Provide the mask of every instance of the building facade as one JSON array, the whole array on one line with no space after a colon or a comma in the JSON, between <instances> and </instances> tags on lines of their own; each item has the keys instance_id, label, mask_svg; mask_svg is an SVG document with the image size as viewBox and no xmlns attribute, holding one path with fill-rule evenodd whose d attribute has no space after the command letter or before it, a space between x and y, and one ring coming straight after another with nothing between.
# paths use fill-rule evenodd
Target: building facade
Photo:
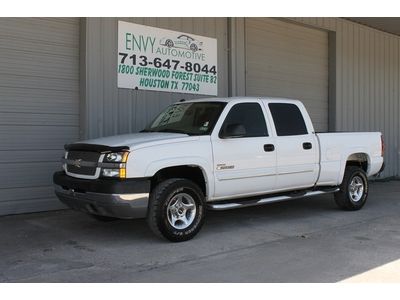
<instances>
[{"instance_id":1,"label":"building facade","mask_svg":"<svg viewBox=\"0 0 400 300\"><path fill-rule=\"evenodd\" d=\"M62 208L53 193L52 173L60 168L60 158L63 153L63 145L77 140L139 131L165 107L181 99L201 98L201 95L117 88L118 20L198 35L217 39L218 96L278 96L302 100L309 111L317 131L382 131L386 145L385 157L386 167L382 177L398 177L400 168L399 159L399 100L400 36L341 18L0 18L0 152L0 215L48 210Z\"/></svg>"}]
</instances>

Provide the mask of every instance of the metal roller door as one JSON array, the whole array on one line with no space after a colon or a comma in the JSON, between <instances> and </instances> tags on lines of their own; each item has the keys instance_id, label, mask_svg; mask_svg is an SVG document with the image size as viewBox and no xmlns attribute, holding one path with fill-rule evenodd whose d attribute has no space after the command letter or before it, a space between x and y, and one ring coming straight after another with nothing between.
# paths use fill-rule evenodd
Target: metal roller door
<instances>
[{"instance_id":1,"label":"metal roller door","mask_svg":"<svg viewBox=\"0 0 400 300\"><path fill-rule=\"evenodd\" d=\"M0 18L0 184L0 215L48 210L62 207L55 197L52 186L52 173L59 168L64 144L78 139L79 133L79 19L71 18Z\"/></svg>"},{"instance_id":2,"label":"metal roller door","mask_svg":"<svg viewBox=\"0 0 400 300\"><path fill-rule=\"evenodd\" d=\"M292 98L302 100L311 115L316 131L328 131L328 32L318 30L272 18L247 18L245 22L246 52L246 94L250 96L275 96Z\"/></svg>"}]
</instances>

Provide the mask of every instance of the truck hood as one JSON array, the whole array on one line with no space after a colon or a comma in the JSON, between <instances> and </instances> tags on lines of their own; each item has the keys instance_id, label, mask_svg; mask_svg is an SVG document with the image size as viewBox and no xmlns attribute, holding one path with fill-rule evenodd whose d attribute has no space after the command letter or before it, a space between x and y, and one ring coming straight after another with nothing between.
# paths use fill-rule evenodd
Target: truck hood
<instances>
[{"instance_id":1,"label":"truck hood","mask_svg":"<svg viewBox=\"0 0 400 300\"><path fill-rule=\"evenodd\" d=\"M189 136L185 134L175 133L148 132L147 132L128 134L104 137L82 141L78 143L103 145L113 147L123 146L127 146L131 148L150 143L160 144L159 143L169 142L172 140L176 140L188 138Z\"/></svg>"}]
</instances>

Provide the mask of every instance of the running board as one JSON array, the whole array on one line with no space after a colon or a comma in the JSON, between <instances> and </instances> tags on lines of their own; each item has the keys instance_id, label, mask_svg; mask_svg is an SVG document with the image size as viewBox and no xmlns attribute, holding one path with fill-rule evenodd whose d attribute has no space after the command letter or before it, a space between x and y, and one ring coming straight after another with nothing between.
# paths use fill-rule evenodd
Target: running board
<instances>
[{"instance_id":1,"label":"running board","mask_svg":"<svg viewBox=\"0 0 400 300\"><path fill-rule=\"evenodd\" d=\"M213 210L226 210L254 206L283 201L296 199L324 194L333 193L341 190L337 187L333 188L311 191L305 191L293 193L276 195L272 195L269 197L265 195L259 197L255 197L244 199L237 199L225 200L216 202L212 202L208 204L208 209Z\"/></svg>"}]
</instances>

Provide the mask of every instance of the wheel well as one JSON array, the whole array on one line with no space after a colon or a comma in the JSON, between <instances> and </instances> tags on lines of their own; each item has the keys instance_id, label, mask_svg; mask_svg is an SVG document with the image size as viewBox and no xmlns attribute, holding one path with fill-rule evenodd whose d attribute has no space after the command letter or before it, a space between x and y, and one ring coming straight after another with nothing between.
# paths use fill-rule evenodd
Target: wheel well
<instances>
[{"instance_id":1,"label":"wheel well","mask_svg":"<svg viewBox=\"0 0 400 300\"><path fill-rule=\"evenodd\" d=\"M198 185L203 192L206 197L207 195L206 181L202 169L197 166L193 166L186 165L182 166L177 166L165 168L158 171L151 179L151 190L159 183L167 179L174 178L183 178L188 179L192 181Z\"/></svg>"},{"instance_id":2,"label":"wheel well","mask_svg":"<svg viewBox=\"0 0 400 300\"><path fill-rule=\"evenodd\" d=\"M354 153L348 157L346 164L346 168L348 166L356 166L361 167L366 173L368 170L368 164L369 160L368 159L368 155L365 153Z\"/></svg>"}]
</instances>

